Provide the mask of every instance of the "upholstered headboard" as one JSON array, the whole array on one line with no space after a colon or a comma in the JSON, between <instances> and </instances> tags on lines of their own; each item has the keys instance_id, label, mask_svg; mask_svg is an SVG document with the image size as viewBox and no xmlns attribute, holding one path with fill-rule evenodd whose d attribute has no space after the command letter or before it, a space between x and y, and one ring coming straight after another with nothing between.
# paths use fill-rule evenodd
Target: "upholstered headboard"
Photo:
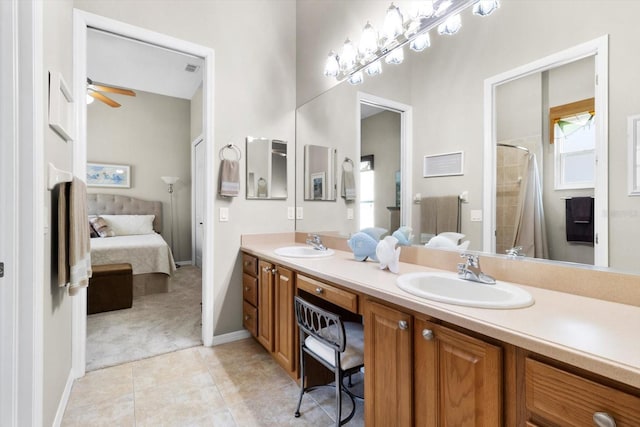
<instances>
[{"instance_id":1,"label":"upholstered headboard","mask_svg":"<svg viewBox=\"0 0 640 427\"><path fill-rule=\"evenodd\" d=\"M154 214L153 229L160 234L162 230L162 202L158 201L148 201L126 196L109 194L87 194L88 215L147 215Z\"/></svg>"}]
</instances>

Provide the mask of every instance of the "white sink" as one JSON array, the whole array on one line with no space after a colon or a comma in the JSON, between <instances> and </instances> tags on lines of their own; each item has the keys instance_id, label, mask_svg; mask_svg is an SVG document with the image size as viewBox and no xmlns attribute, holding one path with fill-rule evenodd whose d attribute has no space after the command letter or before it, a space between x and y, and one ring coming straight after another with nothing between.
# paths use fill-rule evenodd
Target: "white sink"
<instances>
[{"instance_id":1,"label":"white sink","mask_svg":"<svg viewBox=\"0 0 640 427\"><path fill-rule=\"evenodd\" d=\"M310 246L289 246L287 247L282 247L275 249L274 254L286 257L303 258L321 258L331 256L335 253L332 249L320 250L315 249Z\"/></svg>"},{"instance_id":2,"label":"white sink","mask_svg":"<svg viewBox=\"0 0 640 427\"><path fill-rule=\"evenodd\" d=\"M400 275L397 279L397 286L407 292L420 297L441 302L472 307L500 309L521 308L533 305L534 299L528 292L521 288L509 283L498 281L493 285L486 284L460 279L453 273L417 272Z\"/></svg>"}]
</instances>

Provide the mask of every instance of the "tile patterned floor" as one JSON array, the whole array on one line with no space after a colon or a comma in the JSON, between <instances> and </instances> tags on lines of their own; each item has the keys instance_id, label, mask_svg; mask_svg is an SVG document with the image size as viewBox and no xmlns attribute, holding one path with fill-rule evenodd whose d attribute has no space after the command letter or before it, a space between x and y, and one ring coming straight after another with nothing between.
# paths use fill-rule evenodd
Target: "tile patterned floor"
<instances>
[{"instance_id":1,"label":"tile patterned floor","mask_svg":"<svg viewBox=\"0 0 640 427\"><path fill-rule=\"evenodd\" d=\"M90 372L74 383L62 424L64 426L181 426L331 426L335 415L333 403L334 389L322 387L304 396L300 419L293 416L297 402L299 388L262 347L253 338L209 348L200 346ZM358 400L356 414L348 426L363 426L363 402ZM351 408L349 399L343 405L343 414Z\"/></svg>"}]
</instances>

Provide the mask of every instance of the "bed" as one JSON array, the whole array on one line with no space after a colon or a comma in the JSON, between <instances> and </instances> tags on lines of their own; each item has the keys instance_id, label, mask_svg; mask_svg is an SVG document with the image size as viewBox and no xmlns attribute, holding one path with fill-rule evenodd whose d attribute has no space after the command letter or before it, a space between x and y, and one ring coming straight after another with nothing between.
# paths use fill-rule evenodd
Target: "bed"
<instances>
[{"instance_id":1,"label":"bed","mask_svg":"<svg viewBox=\"0 0 640 427\"><path fill-rule=\"evenodd\" d=\"M142 218L143 215L153 215L152 224L148 224L147 234L139 234L127 235L123 232L111 237L97 237L91 239L91 253L92 265L98 265L128 263L132 265L133 279L133 297L155 293L168 292L169 278L175 271L175 263L169 246L160 234L162 230L162 203L158 201L148 201L126 196L110 194L87 194L88 213L90 217L98 217L116 219ZM147 217L149 223L151 218ZM133 215L137 217L127 217Z\"/></svg>"}]
</instances>

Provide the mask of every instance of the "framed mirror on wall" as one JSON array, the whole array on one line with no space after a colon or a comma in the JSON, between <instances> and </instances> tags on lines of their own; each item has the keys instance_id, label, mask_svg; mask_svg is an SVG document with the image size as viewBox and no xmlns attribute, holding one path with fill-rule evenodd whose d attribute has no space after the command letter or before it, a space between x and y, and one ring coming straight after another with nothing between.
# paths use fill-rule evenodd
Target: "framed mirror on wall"
<instances>
[{"instance_id":1,"label":"framed mirror on wall","mask_svg":"<svg viewBox=\"0 0 640 427\"><path fill-rule=\"evenodd\" d=\"M311 201L336 201L336 155L337 151L335 148L316 145L304 145L304 200Z\"/></svg>"},{"instance_id":2,"label":"framed mirror on wall","mask_svg":"<svg viewBox=\"0 0 640 427\"><path fill-rule=\"evenodd\" d=\"M288 194L287 187L287 159L288 153L286 141L274 139L246 137L246 199L286 199Z\"/></svg>"}]
</instances>

